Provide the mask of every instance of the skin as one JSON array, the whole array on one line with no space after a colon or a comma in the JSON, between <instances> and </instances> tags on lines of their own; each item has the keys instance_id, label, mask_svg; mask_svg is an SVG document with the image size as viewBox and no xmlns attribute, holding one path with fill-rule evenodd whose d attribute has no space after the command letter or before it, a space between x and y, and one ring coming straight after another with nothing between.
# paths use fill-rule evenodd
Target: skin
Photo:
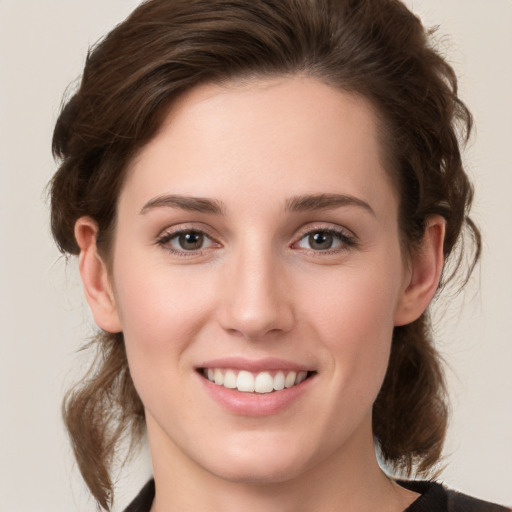
<instances>
[{"instance_id":1,"label":"skin","mask_svg":"<svg viewBox=\"0 0 512 512\"><path fill-rule=\"evenodd\" d=\"M287 77L224 85L206 84L187 93L174 105L157 134L132 161L120 196L113 249L108 266L95 247L97 224L86 216L76 223L76 237L82 251L80 268L87 298L98 326L108 331L124 333L131 374L145 408L157 492L152 511L192 510L255 511L368 510L403 511L417 496L393 483L382 473L375 458L370 415L387 367L393 327L413 321L424 311L436 290L442 265L443 219L431 218L421 248L408 260L402 256L397 219L398 198L382 162L375 112L364 98L339 91L310 77ZM254 361L271 356L294 362L316 372L299 398L278 413L261 416L238 415L220 406L204 389L204 380L196 370L204 361L233 355ZM328 208L289 208L295 198L333 194L351 198ZM177 229L204 233L204 244L197 250L181 247ZM220 211L190 210L181 198L205 198ZM335 230L330 250L311 245L311 234L325 235Z\"/></svg>"}]
</instances>

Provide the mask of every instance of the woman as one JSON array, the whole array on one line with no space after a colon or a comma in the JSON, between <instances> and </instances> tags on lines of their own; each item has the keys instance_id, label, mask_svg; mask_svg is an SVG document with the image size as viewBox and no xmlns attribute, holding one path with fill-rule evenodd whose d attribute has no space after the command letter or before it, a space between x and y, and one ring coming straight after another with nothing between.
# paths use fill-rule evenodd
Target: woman
<instances>
[{"instance_id":1,"label":"woman","mask_svg":"<svg viewBox=\"0 0 512 512\"><path fill-rule=\"evenodd\" d=\"M52 183L52 229L61 250L79 255L84 291L100 330L98 364L90 376L66 397L65 417L81 472L97 502L108 511L114 494L109 471L119 438L128 431L135 440L146 427L155 476L128 510L410 510L506 510L451 492L432 482L397 482L379 468L375 447L390 473L398 477L428 477L439 460L446 428L447 411L442 371L431 337L427 308L438 288L453 277L444 265L463 257L458 244L466 228L473 237L474 253L464 282L478 258L481 238L468 215L473 192L461 163L458 136L468 136L472 118L456 93L456 78L447 63L431 49L421 24L400 2L392 0L276 0L272 1L152 0L141 5L90 53L79 90L65 106L54 130L54 152L62 161Z\"/></svg>"}]
</instances>

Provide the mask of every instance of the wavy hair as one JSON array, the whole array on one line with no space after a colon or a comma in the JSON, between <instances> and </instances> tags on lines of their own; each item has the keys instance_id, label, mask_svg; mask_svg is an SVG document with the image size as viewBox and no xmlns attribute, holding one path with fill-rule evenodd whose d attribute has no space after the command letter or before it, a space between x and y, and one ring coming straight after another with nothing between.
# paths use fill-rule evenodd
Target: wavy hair
<instances>
[{"instance_id":1,"label":"wavy hair","mask_svg":"<svg viewBox=\"0 0 512 512\"><path fill-rule=\"evenodd\" d=\"M381 122L381 143L386 155L386 167L399 194L399 225L403 249L411 252L422 237L429 216L438 214L446 219L445 260L462 261L462 232L467 229L474 241L468 270L461 278L464 284L480 254L480 233L468 217L473 191L462 165L460 148L471 132L471 114L458 97L455 72L431 45L429 34L418 19L399 0L147 0L89 52L80 85L62 109L54 130L53 153L61 163L51 183L51 221L53 236L63 253L79 254L73 226L82 215L92 216L99 226L98 248L108 258L115 224L116 205L128 162L155 134L171 104L184 92L203 83L235 79L300 74L314 77L334 87L363 96L373 105ZM429 313L424 313L416 322L395 328L388 370L373 410L374 436L385 461L398 475L426 475L440 458L447 422L447 402L441 362L432 340ZM80 471L98 504L108 511L114 498L111 468L119 438L126 434L137 440L144 425L144 409L131 381L122 334L101 333L95 341L99 354L87 377L67 394L62 409Z\"/></svg>"}]
</instances>

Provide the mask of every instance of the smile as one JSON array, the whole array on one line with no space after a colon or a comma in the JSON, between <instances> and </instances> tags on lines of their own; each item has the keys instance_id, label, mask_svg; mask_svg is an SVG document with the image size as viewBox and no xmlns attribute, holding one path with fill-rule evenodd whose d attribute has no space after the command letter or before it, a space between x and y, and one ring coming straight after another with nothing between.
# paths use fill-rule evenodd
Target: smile
<instances>
[{"instance_id":1,"label":"smile","mask_svg":"<svg viewBox=\"0 0 512 512\"><path fill-rule=\"evenodd\" d=\"M272 371L252 372L244 370L240 370L220 368L202 368L200 371L201 375L216 385L241 392L264 394L291 388L300 384L308 378L314 372L282 370Z\"/></svg>"}]
</instances>

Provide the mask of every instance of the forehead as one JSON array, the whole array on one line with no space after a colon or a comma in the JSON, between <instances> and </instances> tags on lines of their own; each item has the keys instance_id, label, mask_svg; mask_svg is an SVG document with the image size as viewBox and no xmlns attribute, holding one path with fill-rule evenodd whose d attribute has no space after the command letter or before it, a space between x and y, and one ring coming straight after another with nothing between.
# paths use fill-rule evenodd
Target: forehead
<instances>
[{"instance_id":1,"label":"forehead","mask_svg":"<svg viewBox=\"0 0 512 512\"><path fill-rule=\"evenodd\" d=\"M390 186L382 163L378 119L370 103L360 96L340 91L313 78L295 76L202 85L186 93L172 106L155 137L141 150L130 164L123 194L129 189L141 197L154 195L158 192L223 196L229 189L229 184L236 180L238 189L250 189L268 197L275 191L287 190L290 194L321 193L344 184L353 190L339 190L370 198L374 195L376 182L381 181Z\"/></svg>"}]
</instances>

